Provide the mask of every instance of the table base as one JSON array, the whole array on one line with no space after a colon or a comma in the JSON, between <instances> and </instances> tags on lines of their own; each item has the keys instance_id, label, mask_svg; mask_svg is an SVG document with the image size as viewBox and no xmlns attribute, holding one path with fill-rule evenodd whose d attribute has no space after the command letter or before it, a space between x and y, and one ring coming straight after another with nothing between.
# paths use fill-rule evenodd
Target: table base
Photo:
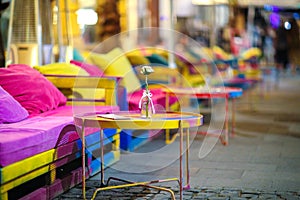
<instances>
[{"instance_id":1,"label":"table base","mask_svg":"<svg viewBox=\"0 0 300 200\"><path fill-rule=\"evenodd\" d=\"M109 177L109 178L107 181L107 185L101 185L101 187L96 189L92 197L92 200L96 198L97 193L101 191L115 189L131 187L140 186L154 189L162 191L169 192L171 196L171 199L175 200L175 196L174 192L170 189L162 187L150 185L151 184L160 183L164 182L177 181L179 185L179 179L177 178L172 178L160 180L147 181L143 182L135 182L122 179L115 177ZM126 183L126 184L119 185L113 186L108 186L108 185L111 180L114 180Z\"/></svg>"},{"instance_id":2,"label":"table base","mask_svg":"<svg viewBox=\"0 0 300 200\"><path fill-rule=\"evenodd\" d=\"M170 130L168 129L166 130L165 131L165 135L166 137L165 142L166 144L170 144L174 142L179 135L179 133L170 134Z\"/></svg>"}]
</instances>

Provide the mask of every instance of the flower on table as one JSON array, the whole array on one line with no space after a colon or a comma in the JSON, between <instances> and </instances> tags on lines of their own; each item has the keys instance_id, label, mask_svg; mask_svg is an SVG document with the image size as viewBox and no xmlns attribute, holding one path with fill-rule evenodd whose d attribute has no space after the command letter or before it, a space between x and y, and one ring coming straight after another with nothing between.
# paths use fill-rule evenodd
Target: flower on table
<instances>
[{"instance_id":1,"label":"flower on table","mask_svg":"<svg viewBox=\"0 0 300 200\"><path fill-rule=\"evenodd\" d=\"M154 112L155 114L154 104L153 106L152 98L151 100L152 95L148 87L148 80L147 76L154 72L153 68L150 66L142 66L141 70L141 74L145 75L145 82L146 86L142 96L139 103L139 108L141 108L142 117L143 116L147 118L150 117L151 113L151 109L153 114Z\"/></svg>"},{"instance_id":2,"label":"flower on table","mask_svg":"<svg viewBox=\"0 0 300 200\"><path fill-rule=\"evenodd\" d=\"M149 75L154 72L153 68L150 66L144 66L142 67L140 72L144 75Z\"/></svg>"}]
</instances>

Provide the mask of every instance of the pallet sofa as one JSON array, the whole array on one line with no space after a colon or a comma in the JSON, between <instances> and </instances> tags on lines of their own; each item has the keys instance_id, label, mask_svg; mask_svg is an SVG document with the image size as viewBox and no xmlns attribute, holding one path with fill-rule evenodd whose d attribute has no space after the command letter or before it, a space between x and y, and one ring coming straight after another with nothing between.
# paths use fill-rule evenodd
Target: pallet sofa
<instances>
[{"instance_id":1,"label":"pallet sofa","mask_svg":"<svg viewBox=\"0 0 300 200\"><path fill-rule=\"evenodd\" d=\"M125 76L121 73L115 73L113 74L105 73L105 70L101 70L101 68L94 64L75 60L71 60L71 63L54 63L46 65L40 66L33 66L33 68L37 70L42 74L48 78L56 87L60 87L64 85L55 80L55 77L76 77L80 76L85 77L109 77L113 79L116 79L118 86L117 98L119 99L118 104L120 110L129 110L129 103L127 95L129 95L128 91L134 91L135 87L139 87L139 82L135 82L133 71ZM120 149L124 151L133 151L149 141L149 130L141 130L137 131L131 130L120 130ZM86 96L90 98L94 94L89 94L85 91L80 89L75 89L71 92L67 87L67 90L61 88L66 96L75 96L79 98ZM115 66L121 67L123 66L120 62L116 62ZM135 105L137 105L138 101L137 99ZM104 94L98 94L102 96ZM135 106L136 110L138 108Z\"/></svg>"},{"instance_id":2,"label":"pallet sofa","mask_svg":"<svg viewBox=\"0 0 300 200\"><path fill-rule=\"evenodd\" d=\"M81 174L82 170L81 161L81 140L76 132L80 131L80 127L75 127L73 123L73 119L74 109L77 112L85 112L89 111L107 113L119 110L119 106L117 106L116 93L117 82L115 78L111 78L71 77L52 77L46 78L36 70L26 65L12 65L5 69L0 69L0 180L0 200L15 199L52 199L82 181ZM100 147L99 130L95 129L88 129L86 138L87 177L94 175L100 171L100 160L98 152ZM103 90L105 95L105 99L100 99L95 107L93 101L80 100L80 105L70 99L68 99L51 82L56 83L61 89L66 91L76 85L77 88L81 88L96 87ZM105 153L104 158L106 167L111 165L119 160L120 154L119 146L120 142L119 130L112 129L108 129L105 133L104 143L105 147Z\"/></svg>"}]
</instances>

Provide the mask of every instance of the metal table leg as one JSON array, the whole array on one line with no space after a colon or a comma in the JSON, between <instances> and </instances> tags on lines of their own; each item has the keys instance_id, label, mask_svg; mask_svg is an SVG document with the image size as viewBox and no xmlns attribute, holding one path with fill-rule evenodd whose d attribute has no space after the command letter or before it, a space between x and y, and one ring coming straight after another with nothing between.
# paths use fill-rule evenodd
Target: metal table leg
<instances>
[{"instance_id":1,"label":"metal table leg","mask_svg":"<svg viewBox=\"0 0 300 200\"><path fill-rule=\"evenodd\" d=\"M85 162L85 135L84 133L85 121L83 120L81 131L82 148L82 183L83 199L85 200L86 198L86 179Z\"/></svg>"},{"instance_id":2,"label":"metal table leg","mask_svg":"<svg viewBox=\"0 0 300 200\"><path fill-rule=\"evenodd\" d=\"M180 179L179 177L180 187L179 185L180 189L180 200L184 199L183 198L183 173L182 158L183 154L182 156L183 152L183 128L181 120L180 123L180 149L179 147L180 151Z\"/></svg>"},{"instance_id":3,"label":"metal table leg","mask_svg":"<svg viewBox=\"0 0 300 200\"><path fill-rule=\"evenodd\" d=\"M228 114L228 109L229 111L228 106L228 100L229 96L226 96L225 99L225 134L223 142L224 145L228 145L228 136L229 128L228 123L229 125Z\"/></svg>"},{"instance_id":4,"label":"metal table leg","mask_svg":"<svg viewBox=\"0 0 300 200\"><path fill-rule=\"evenodd\" d=\"M182 188L185 190L191 189L190 188L190 178L189 163L189 128L186 129L186 135L187 133L186 138L186 185Z\"/></svg>"},{"instance_id":5,"label":"metal table leg","mask_svg":"<svg viewBox=\"0 0 300 200\"><path fill-rule=\"evenodd\" d=\"M232 138L235 134L235 98L232 98L232 118L231 122L232 120L231 124L232 122L231 129L232 127L231 134Z\"/></svg>"},{"instance_id":6,"label":"metal table leg","mask_svg":"<svg viewBox=\"0 0 300 200\"><path fill-rule=\"evenodd\" d=\"M178 178L172 178L160 180L147 181L143 182L134 182L121 179L114 177L112 177L108 178L107 182L105 184L104 175L104 150L103 141L104 131L102 128L100 131L100 142L101 148L100 146L101 156L101 183L100 187L95 190L92 197L92 200L96 198L97 193L100 191L129 187L139 186L156 189L157 190L169 192L172 200L175 200L175 196L174 192L170 189L162 187L149 185L152 184L165 182L174 181L178 181L181 185L181 189L182 187L182 181L180 183L180 179L179 181ZM125 182L126 184L119 185L115 186L108 186L110 180L112 180L112 179ZM85 169L84 167L83 174L83 196L85 200L86 198L86 191L85 186L86 188L85 179ZM82 151L84 152L85 146L85 141L83 141ZM85 167L85 156L84 154L82 163ZM181 141L181 153L182 151L182 145L183 143ZM84 136L84 131L82 131L82 136ZM182 168L182 160L180 162L181 164L181 170ZM181 179L182 180L182 173L181 175ZM182 159L182 155L181 154L181 159ZM180 135L183 136L183 134Z\"/></svg>"}]
</instances>

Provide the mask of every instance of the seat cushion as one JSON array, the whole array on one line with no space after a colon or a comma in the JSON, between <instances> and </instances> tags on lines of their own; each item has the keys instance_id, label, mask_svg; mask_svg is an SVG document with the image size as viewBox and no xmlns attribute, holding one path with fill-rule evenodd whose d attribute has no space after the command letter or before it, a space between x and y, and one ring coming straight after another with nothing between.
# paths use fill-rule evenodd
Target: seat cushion
<instances>
[{"instance_id":1,"label":"seat cushion","mask_svg":"<svg viewBox=\"0 0 300 200\"><path fill-rule=\"evenodd\" d=\"M75 128L73 121L73 115L75 114L91 112L105 113L109 113L120 110L117 106L102 106L90 107L84 106L75 108L72 106L63 106L53 110L43 113L38 116L31 117L19 122L8 124L0 124L0 166L3 167L26 158L71 142L79 139L78 129ZM88 135L100 130L97 128L88 128L85 130L87 135Z\"/></svg>"},{"instance_id":2,"label":"seat cushion","mask_svg":"<svg viewBox=\"0 0 300 200\"><path fill-rule=\"evenodd\" d=\"M73 64L69 63L52 63L50 64L38 66L33 66L34 69L38 70L41 74L46 75L76 75L85 76L89 76L88 72L84 69Z\"/></svg>"},{"instance_id":3,"label":"seat cushion","mask_svg":"<svg viewBox=\"0 0 300 200\"><path fill-rule=\"evenodd\" d=\"M51 82L47 80L44 76L34 69L26 65L18 64L10 65L9 64L8 68L4 68L0 69L0 85L12 96L27 110L30 115L34 115L42 113L51 110L55 109L58 107L66 104L66 98Z\"/></svg>"},{"instance_id":4,"label":"seat cushion","mask_svg":"<svg viewBox=\"0 0 300 200\"><path fill-rule=\"evenodd\" d=\"M4 123L8 123L17 122L22 120L28 117L29 115L26 109L21 106L19 102L18 102L7 92L0 86L0 124Z\"/></svg>"},{"instance_id":5,"label":"seat cushion","mask_svg":"<svg viewBox=\"0 0 300 200\"><path fill-rule=\"evenodd\" d=\"M31 156L53 148L60 142L60 140L66 141L66 136L72 133L63 128L70 126L73 126L73 134L77 134L75 131L73 124L73 117L32 117L34 118L29 118L20 122L8 124L1 124L0 127L0 164L2 167Z\"/></svg>"},{"instance_id":6,"label":"seat cushion","mask_svg":"<svg viewBox=\"0 0 300 200\"><path fill-rule=\"evenodd\" d=\"M78 66L85 70L90 76L94 76L99 77L103 76L103 71L101 69L94 65L86 63L87 62L82 62L75 60L71 60L70 63L74 65Z\"/></svg>"},{"instance_id":7,"label":"seat cushion","mask_svg":"<svg viewBox=\"0 0 300 200\"><path fill-rule=\"evenodd\" d=\"M73 59L77 61L83 62L84 61L84 57L83 57L78 49L74 48L73 49Z\"/></svg>"},{"instance_id":8,"label":"seat cushion","mask_svg":"<svg viewBox=\"0 0 300 200\"><path fill-rule=\"evenodd\" d=\"M166 105L166 98L165 94L161 89L157 88L149 90L152 94L152 100L156 111L160 110L161 112L167 110L165 109ZM139 101L143 94L143 90L142 89L135 92L131 93L128 94L129 110L130 110L134 111L139 110ZM170 95L169 100L169 105L171 105L177 102L179 100L175 97Z\"/></svg>"},{"instance_id":9,"label":"seat cushion","mask_svg":"<svg viewBox=\"0 0 300 200\"><path fill-rule=\"evenodd\" d=\"M53 64L49 64L40 66L34 66L33 68L37 70L44 75L61 75L80 76L90 76L90 74L84 69L87 67L80 66L70 63L51 63ZM104 92L102 89L98 90L92 90L89 88L77 88L76 87L72 88L72 93L66 97L70 98L81 98L92 99L96 96L101 99L105 97ZM76 64L78 64L77 61Z\"/></svg>"},{"instance_id":10,"label":"seat cushion","mask_svg":"<svg viewBox=\"0 0 300 200\"><path fill-rule=\"evenodd\" d=\"M168 66L168 61L163 57L159 55L154 53L154 54L147 56L146 57L152 64L156 64Z\"/></svg>"},{"instance_id":11,"label":"seat cushion","mask_svg":"<svg viewBox=\"0 0 300 200\"><path fill-rule=\"evenodd\" d=\"M129 61L122 50L119 48L114 48L114 49L107 53L108 54L90 53L88 61L89 59L93 64L98 66L104 73L104 75L109 76L118 76L123 78L121 81L121 85L125 87L128 92L133 92L138 89L140 88L140 83Z\"/></svg>"},{"instance_id":12,"label":"seat cushion","mask_svg":"<svg viewBox=\"0 0 300 200\"><path fill-rule=\"evenodd\" d=\"M134 50L130 52L128 52L127 51L126 56L130 62L132 66L143 65L151 64L150 63L150 61L143 55L141 51L137 49L138 50Z\"/></svg>"}]
</instances>

